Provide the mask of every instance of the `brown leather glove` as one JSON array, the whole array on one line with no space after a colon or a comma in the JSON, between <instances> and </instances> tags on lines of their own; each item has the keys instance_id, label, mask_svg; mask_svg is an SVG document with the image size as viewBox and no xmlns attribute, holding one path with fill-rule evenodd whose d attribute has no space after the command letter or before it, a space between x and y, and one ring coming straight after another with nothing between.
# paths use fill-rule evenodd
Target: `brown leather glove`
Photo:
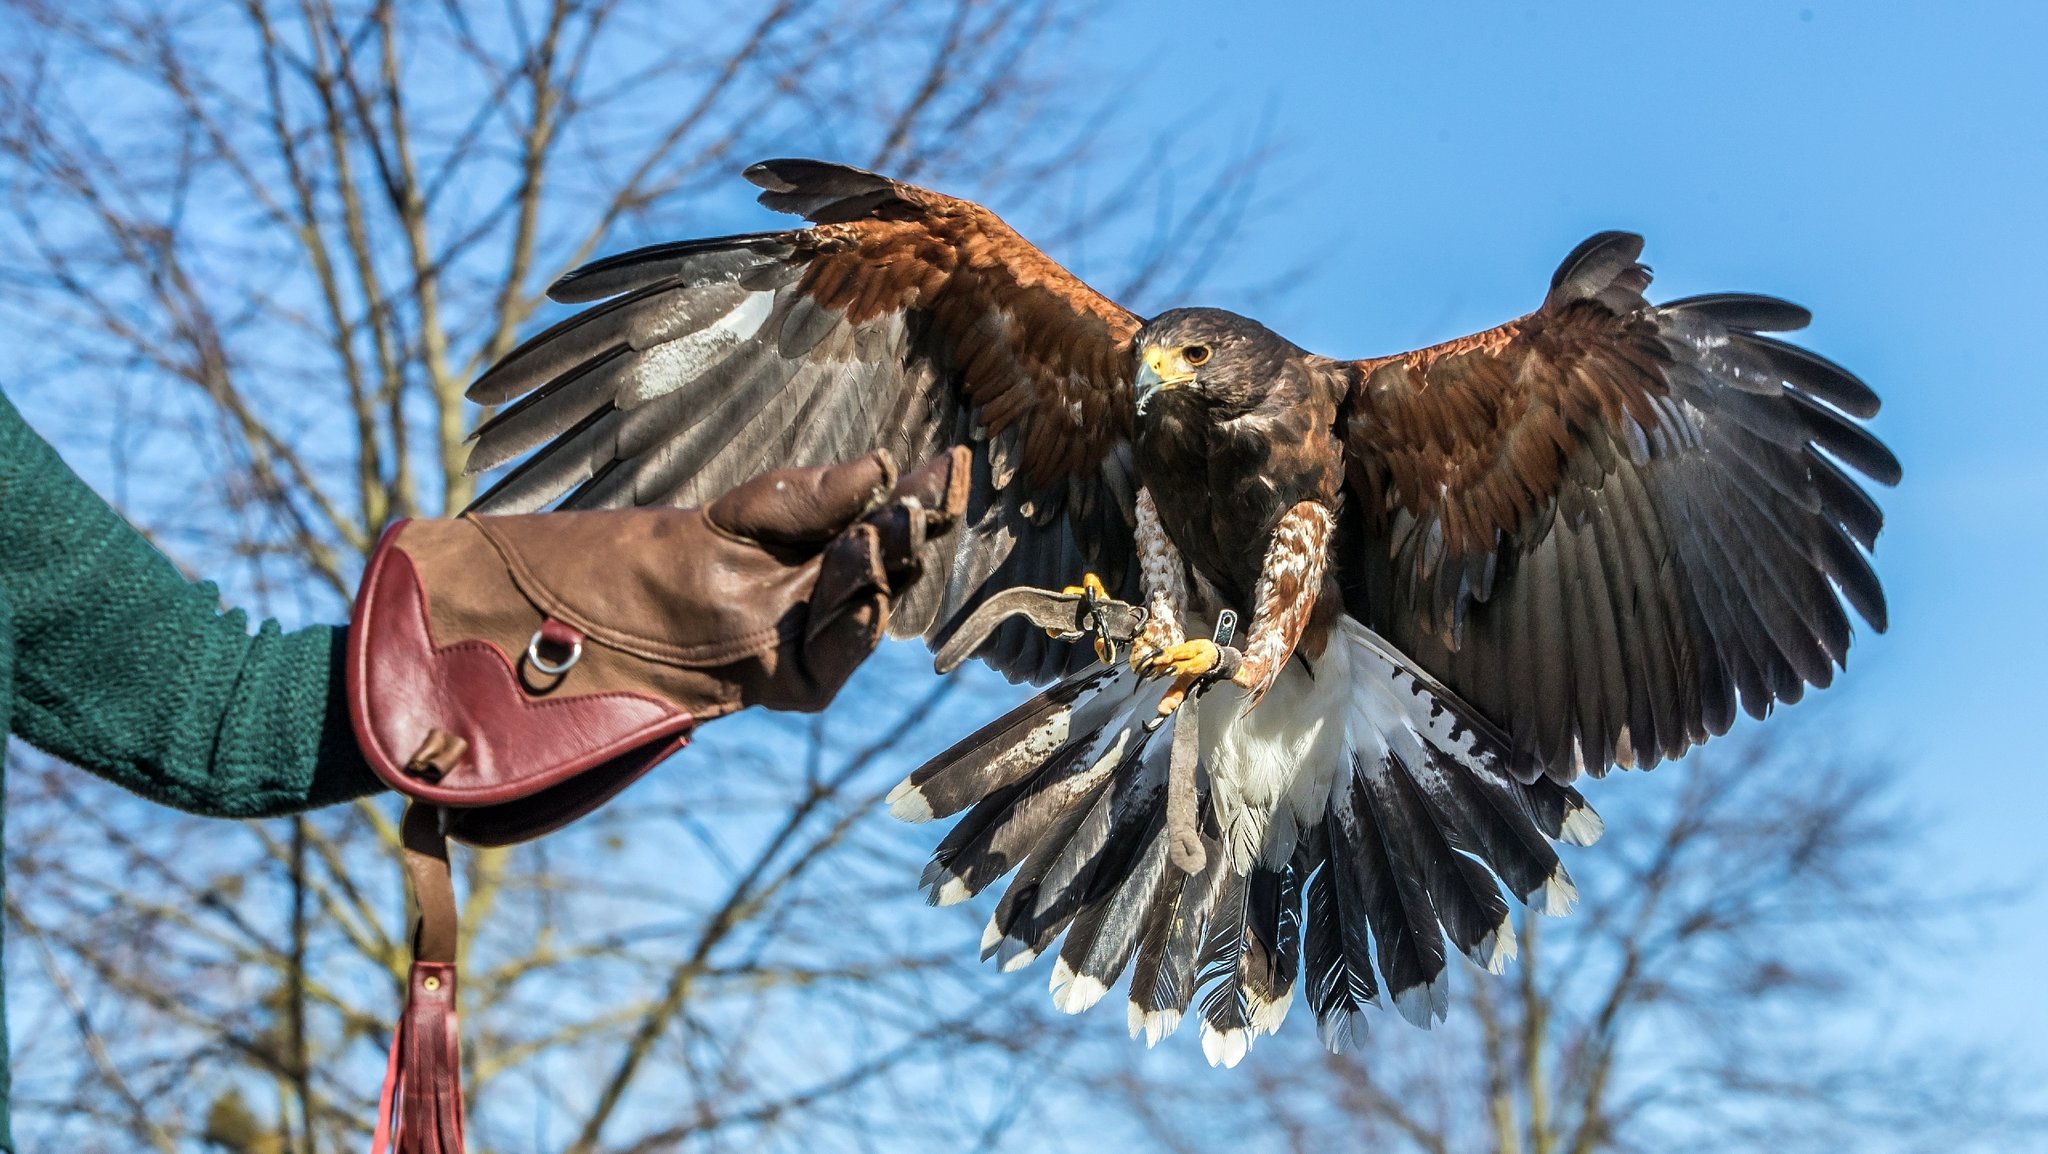
<instances>
[{"instance_id":1,"label":"brown leather glove","mask_svg":"<svg viewBox=\"0 0 2048 1154\"><path fill-rule=\"evenodd\" d=\"M367 761L380 778L413 799L402 825L408 871L421 913L404 1019L396 1032L373 1146L409 1150L461 1148L459 1048L455 1010L456 916L445 842L450 837L485 845L511 844L553 830L602 804L684 743L695 725L749 705L806 710L823 708L885 633L892 601L919 577L919 555L927 537L948 531L965 509L970 455L956 447L901 479L883 452L835 467L779 471L740 486L701 509L642 509L411 521L390 528L366 567L349 633L348 686L352 719Z\"/></svg>"},{"instance_id":2,"label":"brown leather glove","mask_svg":"<svg viewBox=\"0 0 2048 1154\"><path fill-rule=\"evenodd\" d=\"M919 577L919 554L927 538L949 531L964 509L969 482L969 452L956 447L901 478L882 452L838 466L777 471L740 486L701 509L648 508L417 520L391 528L368 565L350 631L349 692L358 737L372 768L394 788L440 805L469 808L453 831L472 840L516 840L584 812L678 745L695 725L751 705L794 710L822 709L885 634L892 601Z\"/></svg>"}]
</instances>

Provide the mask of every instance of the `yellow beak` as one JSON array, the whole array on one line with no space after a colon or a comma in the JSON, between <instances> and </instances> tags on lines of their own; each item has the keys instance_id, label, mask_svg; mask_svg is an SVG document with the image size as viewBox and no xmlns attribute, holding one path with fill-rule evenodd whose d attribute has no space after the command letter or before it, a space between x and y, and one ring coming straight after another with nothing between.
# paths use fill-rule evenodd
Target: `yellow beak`
<instances>
[{"instance_id":1,"label":"yellow beak","mask_svg":"<svg viewBox=\"0 0 2048 1154\"><path fill-rule=\"evenodd\" d=\"M1144 350L1136 381L1136 399L1138 412L1143 413L1152 397L1161 392L1185 385L1196 377L1195 369L1188 365L1180 348L1149 347Z\"/></svg>"}]
</instances>

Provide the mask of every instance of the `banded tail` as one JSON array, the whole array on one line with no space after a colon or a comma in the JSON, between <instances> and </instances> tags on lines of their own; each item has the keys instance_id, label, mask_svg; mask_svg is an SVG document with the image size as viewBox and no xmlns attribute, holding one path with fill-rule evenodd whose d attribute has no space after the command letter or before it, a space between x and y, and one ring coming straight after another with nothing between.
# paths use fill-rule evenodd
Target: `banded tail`
<instances>
[{"instance_id":1,"label":"banded tail","mask_svg":"<svg viewBox=\"0 0 2048 1154\"><path fill-rule=\"evenodd\" d=\"M1206 868L1190 876L1168 864L1165 807L1172 724L1144 732L1167 685L1100 665L1069 677L929 761L889 794L893 814L914 822L965 814L939 845L921 880L930 901L941 906L965 900L1015 872L984 933L980 953L1007 971L1024 967L1062 939L1050 980L1055 1005L1072 1014L1090 1008L1129 971L1128 1029L1152 1045L1176 1030L1199 994L1203 1050L1211 1063L1234 1067L1258 1036L1278 1031L1302 979L1325 1046L1343 1050L1383 985L1401 1016L1422 1027L1446 1014L1446 942L1496 974L1516 955L1515 939L1500 887L1551 916L1568 912L1577 894L1551 843L1591 844L1602 824L1575 789L1548 780L1516 781L1499 732L1363 625L1344 617L1313 668L1295 660L1255 710L1245 711L1225 684L1203 699L1197 792Z\"/></svg>"}]
</instances>

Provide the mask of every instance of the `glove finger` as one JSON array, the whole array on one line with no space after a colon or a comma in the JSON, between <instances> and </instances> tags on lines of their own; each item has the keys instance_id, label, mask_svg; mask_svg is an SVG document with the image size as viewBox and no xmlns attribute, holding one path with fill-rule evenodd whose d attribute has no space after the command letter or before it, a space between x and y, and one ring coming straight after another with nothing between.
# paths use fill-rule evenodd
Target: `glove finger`
<instances>
[{"instance_id":1,"label":"glove finger","mask_svg":"<svg viewBox=\"0 0 2048 1154\"><path fill-rule=\"evenodd\" d=\"M820 634L807 643L803 658L807 684L805 708L813 710L825 707L872 652L884 634L888 619L888 602L879 593L844 607L842 612L831 620Z\"/></svg>"},{"instance_id":2,"label":"glove finger","mask_svg":"<svg viewBox=\"0 0 2048 1154\"><path fill-rule=\"evenodd\" d=\"M825 551L809 602L807 632L807 650L815 653L818 640L849 610L886 592L888 578L884 564L881 535L875 526L864 522L853 526L840 535Z\"/></svg>"},{"instance_id":3,"label":"glove finger","mask_svg":"<svg viewBox=\"0 0 2048 1154\"><path fill-rule=\"evenodd\" d=\"M927 539L928 514L917 497L902 496L864 517L860 526L874 529L880 563L886 574L885 583L890 592L901 594L907 583L922 574L922 556Z\"/></svg>"},{"instance_id":4,"label":"glove finger","mask_svg":"<svg viewBox=\"0 0 2048 1154\"><path fill-rule=\"evenodd\" d=\"M925 535L936 536L946 533L965 511L972 480L972 452L966 445L957 445L932 457L904 476L894 489L898 499L914 499L922 509Z\"/></svg>"},{"instance_id":5,"label":"glove finger","mask_svg":"<svg viewBox=\"0 0 2048 1154\"><path fill-rule=\"evenodd\" d=\"M887 629L889 610L879 535L871 524L854 525L827 549L811 599L803 661L813 691L824 694L815 707L822 708L874 649Z\"/></svg>"},{"instance_id":6,"label":"glove finger","mask_svg":"<svg viewBox=\"0 0 2048 1154\"><path fill-rule=\"evenodd\" d=\"M934 456L907 475L896 486L894 500L867 514L862 521L875 527L879 535L881 558L892 596L900 596L923 572L923 558L927 540L947 533L965 510L972 478L972 457L967 446L957 446Z\"/></svg>"},{"instance_id":7,"label":"glove finger","mask_svg":"<svg viewBox=\"0 0 2048 1154\"><path fill-rule=\"evenodd\" d=\"M839 535L849 523L884 500L897 481L897 469L886 450L877 451L838 465L778 470L744 483L713 501L703 512L708 521L730 533L768 544L795 545L824 543Z\"/></svg>"}]
</instances>

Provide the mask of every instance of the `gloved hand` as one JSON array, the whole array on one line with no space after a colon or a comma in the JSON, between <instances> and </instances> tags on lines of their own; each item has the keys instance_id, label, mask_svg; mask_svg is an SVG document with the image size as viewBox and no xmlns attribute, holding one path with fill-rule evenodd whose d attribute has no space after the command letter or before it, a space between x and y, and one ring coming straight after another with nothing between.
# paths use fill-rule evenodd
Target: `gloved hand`
<instances>
[{"instance_id":1,"label":"gloved hand","mask_svg":"<svg viewBox=\"0 0 2048 1154\"><path fill-rule=\"evenodd\" d=\"M821 710L883 637L892 602L918 578L924 541L949 530L966 506L970 457L964 446L938 455L902 479L880 451L840 465L777 471L743 484L703 507L576 511L415 521L395 530L386 548L403 553L424 604L427 636L384 664L379 712L413 712L428 698L470 699L480 691L472 676L444 666L469 642L487 642L511 662L523 696L534 702L599 694L654 695L702 722L753 705L790 710ZM364 603L357 626L370 653L395 653L391 623L405 620Z\"/></svg>"},{"instance_id":2,"label":"gloved hand","mask_svg":"<svg viewBox=\"0 0 2048 1154\"><path fill-rule=\"evenodd\" d=\"M947 532L966 507L970 453L958 446L898 480L888 454L879 452L839 466L777 471L743 484L702 508L703 543L692 542L672 595L678 608L675 633L747 650L722 671L739 704L809 712L826 706L886 632L891 604L921 576L920 556L927 538ZM697 611L686 619L680 611L685 604Z\"/></svg>"}]
</instances>

